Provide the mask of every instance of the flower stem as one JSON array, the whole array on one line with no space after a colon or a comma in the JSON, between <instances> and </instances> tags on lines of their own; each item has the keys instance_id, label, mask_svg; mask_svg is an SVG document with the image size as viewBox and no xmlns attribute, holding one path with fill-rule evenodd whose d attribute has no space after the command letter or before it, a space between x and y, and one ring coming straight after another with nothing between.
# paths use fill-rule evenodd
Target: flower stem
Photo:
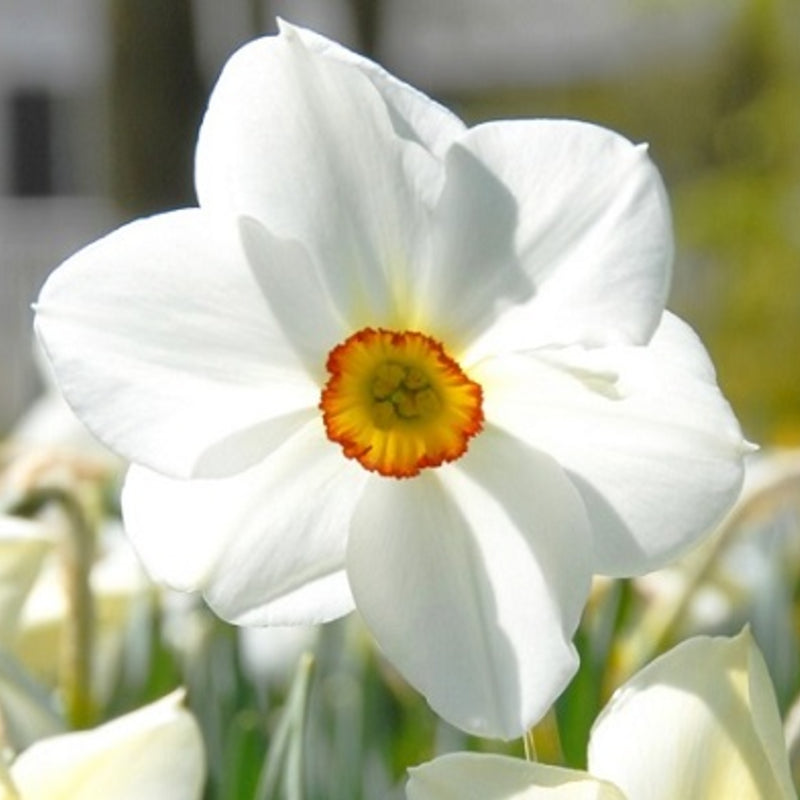
<instances>
[{"instance_id":1,"label":"flower stem","mask_svg":"<svg viewBox=\"0 0 800 800\"><path fill-rule=\"evenodd\" d=\"M67 717L73 728L84 728L92 725L94 714L93 701L91 695L91 679L94 630L94 610L89 578L94 556L95 534L82 505L74 493L55 487L32 488L10 508L9 512L20 516L33 517L54 506L60 509L67 519L66 534L60 544L68 612L65 620L61 652L61 685Z\"/></svg>"},{"instance_id":2,"label":"flower stem","mask_svg":"<svg viewBox=\"0 0 800 800\"><path fill-rule=\"evenodd\" d=\"M309 653L305 653L300 660L282 716L272 739L268 756L264 765L255 796L260 800L268 800L279 797L289 800L301 800L305 797L303 768L305 732L309 693L314 666L314 657Z\"/></svg>"},{"instance_id":3,"label":"flower stem","mask_svg":"<svg viewBox=\"0 0 800 800\"><path fill-rule=\"evenodd\" d=\"M530 728L523 736L523 742L525 757L528 762L535 762L538 760L534 733L534 728Z\"/></svg>"},{"instance_id":4,"label":"flower stem","mask_svg":"<svg viewBox=\"0 0 800 800\"><path fill-rule=\"evenodd\" d=\"M628 641L621 640L617 646L616 667L612 675L606 677L605 685L617 686L660 653L664 652L674 645L681 625L697 592L713 571L721 555L748 520L757 519L773 504L777 506L793 496L800 488L800 475L790 474L770 487L755 494L745 503L740 502L719 526L713 536L697 552L694 558L685 568L685 581L680 595L665 606L655 605L645 611L633 637Z\"/></svg>"}]
</instances>

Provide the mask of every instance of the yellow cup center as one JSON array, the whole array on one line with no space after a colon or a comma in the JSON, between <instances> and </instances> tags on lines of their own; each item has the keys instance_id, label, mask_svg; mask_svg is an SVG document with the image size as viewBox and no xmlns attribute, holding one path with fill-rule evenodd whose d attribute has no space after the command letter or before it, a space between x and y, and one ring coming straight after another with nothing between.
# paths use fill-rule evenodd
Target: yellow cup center
<instances>
[{"instance_id":1,"label":"yellow cup center","mask_svg":"<svg viewBox=\"0 0 800 800\"><path fill-rule=\"evenodd\" d=\"M457 459L466 451L469 439L482 429L482 388L467 376L436 340L417 332L365 328L335 347L329 354L327 365L330 377L322 392L320 405L328 438L341 446L346 456L357 460L367 469L386 476L410 477L419 473L421 469Z\"/></svg>"}]
</instances>

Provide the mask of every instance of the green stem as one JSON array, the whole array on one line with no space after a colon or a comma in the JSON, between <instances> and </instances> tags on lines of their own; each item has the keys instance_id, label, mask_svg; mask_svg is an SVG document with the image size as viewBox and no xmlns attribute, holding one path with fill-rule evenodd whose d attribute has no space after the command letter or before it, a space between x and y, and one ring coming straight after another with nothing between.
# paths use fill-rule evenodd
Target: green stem
<instances>
[{"instance_id":1,"label":"green stem","mask_svg":"<svg viewBox=\"0 0 800 800\"><path fill-rule=\"evenodd\" d=\"M260 800L271 800L278 797L288 800L301 800L305 797L304 784L304 745L308 698L314 666L314 658L309 652L301 657L289 695L278 726L270 743L268 756L263 769L255 796Z\"/></svg>"},{"instance_id":2,"label":"green stem","mask_svg":"<svg viewBox=\"0 0 800 800\"><path fill-rule=\"evenodd\" d=\"M94 531L81 504L74 494L61 488L48 487L33 489L9 508L8 513L26 517L33 517L54 506L60 509L67 518L67 534L61 543L61 555L64 572L68 611L65 622L61 652L61 685L67 717L73 728L88 728L93 722L94 710L91 692L92 662L94 631L94 607L90 584L90 572L94 557L95 536Z\"/></svg>"},{"instance_id":3,"label":"green stem","mask_svg":"<svg viewBox=\"0 0 800 800\"><path fill-rule=\"evenodd\" d=\"M533 728L532 728L526 732L523 737L523 742L525 757L528 762L537 762L537 752Z\"/></svg>"}]
</instances>

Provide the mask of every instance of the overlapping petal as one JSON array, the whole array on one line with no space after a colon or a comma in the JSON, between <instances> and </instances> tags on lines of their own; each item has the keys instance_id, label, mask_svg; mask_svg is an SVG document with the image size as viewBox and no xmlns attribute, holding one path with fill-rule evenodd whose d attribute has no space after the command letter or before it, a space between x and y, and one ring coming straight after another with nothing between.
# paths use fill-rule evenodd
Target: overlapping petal
<instances>
[{"instance_id":1,"label":"overlapping petal","mask_svg":"<svg viewBox=\"0 0 800 800\"><path fill-rule=\"evenodd\" d=\"M572 675L578 662L571 640L589 588L588 522L577 494L556 464L549 457L530 451L499 431L487 431L455 466L395 484L378 479L371 481L356 512L347 553L348 571L357 607L389 658L442 716L464 729L478 734L508 738L519 735L541 716Z\"/></svg>"},{"instance_id":2,"label":"overlapping petal","mask_svg":"<svg viewBox=\"0 0 800 800\"><path fill-rule=\"evenodd\" d=\"M470 753L453 753L409 770L410 778L406 786L406 797L410 800L510 800L627 800L614 785L580 772L498 755Z\"/></svg>"},{"instance_id":3,"label":"overlapping petal","mask_svg":"<svg viewBox=\"0 0 800 800\"><path fill-rule=\"evenodd\" d=\"M435 270L424 301L448 320L459 341L468 341L485 333L473 356L501 351L512 341L516 349L546 345L645 344L657 327L669 287L673 249L670 211L661 179L645 149L610 131L587 123L559 120L528 120L487 123L469 130L447 154L447 180L437 212Z\"/></svg>"},{"instance_id":4,"label":"overlapping petal","mask_svg":"<svg viewBox=\"0 0 800 800\"><path fill-rule=\"evenodd\" d=\"M614 575L638 574L653 569L679 554L715 523L733 502L741 486L744 444L736 420L715 383L706 354L695 335L675 316L666 313L650 346L555 350L488 359L472 371L486 389L486 415L513 435L552 455L567 471L582 495L594 530L595 572Z\"/></svg>"},{"instance_id":5,"label":"overlapping petal","mask_svg":"<svg viewBox=\"0 0 800 800\"><path fill-rule=\"evenodd\" d=\"M250 465L304 422L302 410L316 405L318 390L280 330L247 264L235 225L197 210L182 210L131 223L77 253L51 275L40 294L35 324L59 379L60 387L77 414L100 439L130 460L176 476L229 474Z\"/></svg>"},{"instance_id":6,"label":"overlapping petal","mask_svg":"<svg viewBox=\"0 0 800 800\"><path fill-rule=\"evenodd\" d=\"M294 30L308 48L324 56L353 66L375 86L387 108L396 134L403 138L418 142L438 157L442 157L452 143L466 130L462 121L449 110L434 101L415 88L401 81L374 62L310 30L289 25L281 20L280 25L282 30Z\"/></svg>"},{"instance_id":7,"label":"overlapping petal","mask_svg":"<svg viewBox=\"0 0 800 800\"><path fill-rule=\"evenodd\" d=\"M733 639L697 637L684 642L643 669L619 690L598 718L591 732L589 751L589 772L619 785L628 797L646 800L724 798L793 800L796 796L791 779L779 713L765 663L747 630Z\"/></svg>"},{"instance_id":8,"label":"overlapping petal","mask_svg":"<svg viewBox=\"0 0 800 800\"><path fill-rule=\"evenodd\" d=\"M242 243L249 258L252 271L275 317L279 322L287 339L319 386L327 380L325 365L329 351L349 335L350 329L333 304L309 255L300 243L290 240L279 240L254 218L244 217L239 220ZM276 252L281 254L281 258L273 257Z\"/></svg>"},{"instance_id":9,"label":"overlapping petal","mask_svg":"<svg viewBox=\"0 0 800 800\"><path fill-rule=\"evenodd\" d=\"M11 778L24 800L136 800L146 797L170 797L176 800L198 800L202 795L205 767L201 733L193 717L181 706L183 692L176 693L92 730L64 734L39 741L23 752L11 766Z\"/></svg>"},{"instance_id":10,"label":"overlapping petal","mask_svg":"<svg viewBox=\"0 0 800 800\"><path fill-rule=\"evenodd\" d=\"M592 726L589 745L589 773L536 764L502 756L467 753L448 754L411 770L406 792L409 800L489 799L494 800L530 800L599 798L606 800L706 800L710 798L736 798L740 800L794 800L795 796L778 708L766 666L748 630L733 639L700 637L685 641L647 666L618 690Z\"/></svg>"},{"instance_id":11,"label":"overlapping petal","mask_svg":"<svg viewBox=\"0 0 800 800\"><path fill-rule=\"evenodd\" d=\"M309 422L270 457L244 473L225 479L180 481L135 467L130 470L123 493L123 510L129 535L151 574L177 589L204 592L210 605L224 618L242 624L290 624L328 621L352 610L353 604L344 569L345 547L350 517L367 476L356 464L343 461L339 452L324 439L321 423L316 419Z\"/></svg>"},{"instance_id":12,"label":"overlapping petal","mask_svg":"<svg viewBox=\"0 0 800 800\"><path fill-rule=\"evenodd\" d=\"M199 136L196 159L196 181L201 207L255 218L275 235L301 241L312 256L340 313L356 329L369 325L393 325L408 310L413 279L426 238L420 234L428 228L428 204L437 193L441 177L438 161L417 141L396 134L397 102L390 107L369 75L349 60L322 56L319 41L310 49L296 29L284 24L279 36L259 39L241 48L227 63L212 94ZM439 107L413 100L416 129L432 130L444 116ZM407 101L412 96L391 84Z\"/></svg>"}]
</instances>

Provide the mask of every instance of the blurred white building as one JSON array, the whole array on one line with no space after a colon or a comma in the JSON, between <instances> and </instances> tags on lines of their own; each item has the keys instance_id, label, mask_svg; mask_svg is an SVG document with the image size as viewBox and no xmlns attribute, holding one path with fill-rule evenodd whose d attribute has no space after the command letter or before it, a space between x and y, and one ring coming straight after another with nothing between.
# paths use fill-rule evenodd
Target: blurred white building
<instances>
[{"instance_id":1,"label":"blurred white building","mask_svg":"<svg viewBox=\"0 0 800 800\"><path fill-rule=\"evenodd\" d=\"M0 433L6 429L38 388L31 353L31 304L45 275L65 256L111 224L112 214L104 199L103 155L107 145L103 89L107 66L105 22L98 10L103 6L91 0L0 0Z\"/></svg>"}]
</instances>

